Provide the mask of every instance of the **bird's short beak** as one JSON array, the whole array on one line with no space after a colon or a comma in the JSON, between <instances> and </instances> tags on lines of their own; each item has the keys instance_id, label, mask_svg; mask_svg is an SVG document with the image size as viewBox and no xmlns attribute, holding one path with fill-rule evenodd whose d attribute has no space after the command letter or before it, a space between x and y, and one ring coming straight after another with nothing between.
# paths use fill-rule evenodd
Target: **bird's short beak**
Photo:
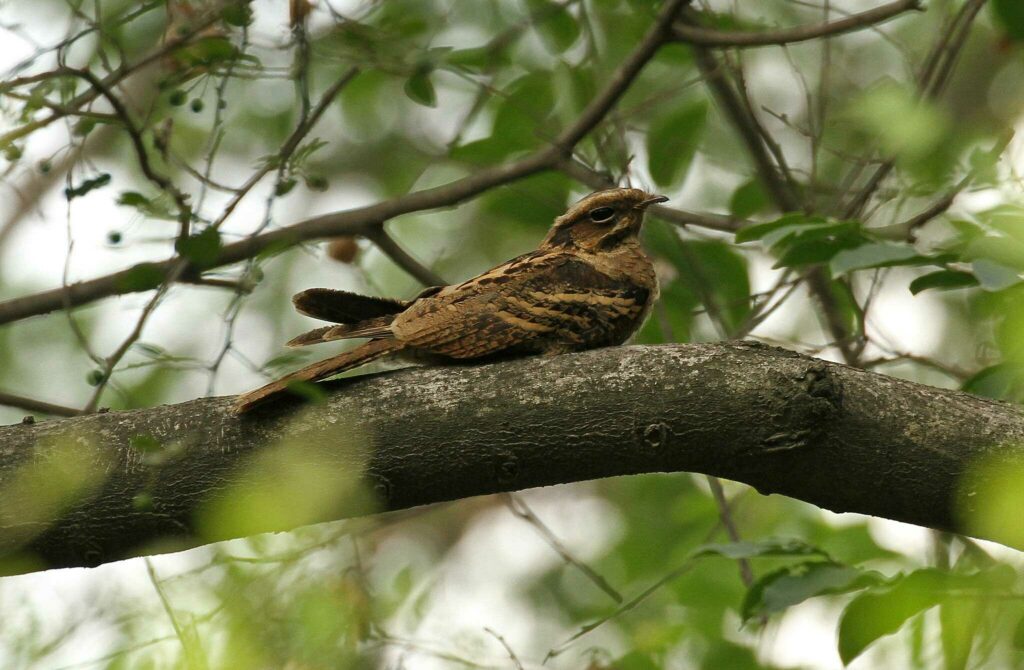
<instances>
[{"instance_id":1,"label":"bird's short beak","mask_svg":"<svg viewBox=\"0 0 1024 670\"><path fill-rule=\"evenodd\" d=\"M635 208L642 209L646 209L649 205L666 202L670 199L667 197L662 195L658 195L647 199L637 204Z\"/></svg>"}]
</instances>

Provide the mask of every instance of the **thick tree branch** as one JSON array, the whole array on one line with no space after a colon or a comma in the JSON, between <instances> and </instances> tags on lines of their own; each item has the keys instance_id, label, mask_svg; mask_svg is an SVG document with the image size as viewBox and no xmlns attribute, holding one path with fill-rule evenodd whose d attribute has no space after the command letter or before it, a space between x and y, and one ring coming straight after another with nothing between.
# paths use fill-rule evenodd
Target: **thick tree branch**
<instances>
[{"instance_id":1,"label":"thick tree branch","mask_svg":"<svg viewBox=\"0 0 1024 670\"><path fill-rule=\"evenodd\" d=\"M674 37L679 41L699 46L720 48L731 47L739 48L789 44L802 42L824 37L839 35L875 26L906 12L921 9L921 0L897 0L884 5L834 21L773 31L722 31L678 22L673 28Z\"/></svg>"},{"instance_id":2,"label":"thick tree branch","mask_svg":"<svg viewBox=\"0 0 1024 670\"><path fill-rule=\"evenodd\" d=\"M31 553L38 563L7 563L11 570L94 565L142 552L157 553L244 533L219 526L212 532L202 512L214 500L248 510L255 502L232 483L253 480L252 457L286 449L326 454L328 459L300 471L318 476L364 479L380 497L378 509L394 510L477 495L628 474L683 471L700 472L745 482L765 493L781 493L833 510L865 513L946 530L969 531L958 523L956 500L978 501L986 482L964 492L962 476L981 458L1024 458L1024 410L957 392L932 388L759 345L737 343L615 348L548 358L530 358L488 365L414 369L335 382L326 401L304 410L282 403L262 414L233 417L230 398L201 399L178 405L0 428L0 554ZM80 489L83 498L55 507L57 522L46 525L28 497L37 492L22 483L43 464L62 466L67 458L93 465L103 481ZM364 499L347 498L322 509L315 520L341 519L374 510ZM246 532L284 529L268 518L263 526L244 526ZM307 487L286 499L282 506L301 506ZM32 516L32 523L16 516L18 510ZM277 466L272 473L285 475L290 468Z\"/></svg>"}]
</instances>

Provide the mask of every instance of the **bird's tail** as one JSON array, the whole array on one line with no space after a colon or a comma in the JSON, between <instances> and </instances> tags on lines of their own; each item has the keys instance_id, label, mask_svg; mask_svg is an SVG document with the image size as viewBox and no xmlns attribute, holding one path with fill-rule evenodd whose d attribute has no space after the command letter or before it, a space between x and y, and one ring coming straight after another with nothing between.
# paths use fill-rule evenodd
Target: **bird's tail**
<instances>
[{"instance_id":1,"label":"bird's tail","mask_svg":"<svg viewBox=\"0 0 1024 670\"><path fill-rule=\"evenodd\" d=\"M287 392L290 385L297 382L316 382L376 360L403 348L404 344L392 338L372 340L352 350L310 365L257 389L238 396L233 407L234 414L242 414L271 399Z\"/></svg>"}]
</instances>

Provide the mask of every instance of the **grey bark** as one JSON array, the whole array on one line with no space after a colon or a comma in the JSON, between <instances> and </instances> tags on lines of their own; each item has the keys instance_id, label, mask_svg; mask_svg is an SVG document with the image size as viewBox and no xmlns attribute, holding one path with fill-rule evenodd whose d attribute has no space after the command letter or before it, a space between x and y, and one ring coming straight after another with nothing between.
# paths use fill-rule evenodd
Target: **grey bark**
<instances>
[{"instance_id":1,"label":"grey bark","mask_svg":"<svg viewBox=\"0 0 1024 670\"><path fill-rule=\"evenodd\" d=\"M1018 460L1024 453L1024 412L1018 407L833 364L777 349L747 343L614 348L548 358L531 358L477 366L417 368L330 383L327 400L311 406L289 401L238 419L229 413L231 398L211 398L149 409L101 414L0 428L0 561L8 572L99 564L137 554L172 550L256 531L285 529L288 523L268 518L266 527L210 527L202 513L213 505L251 505L237 482L255 478L253 462L269 450L295 447L297 454L319 453L312 473L317 481L359 478L374 495L336 498L311 521L336 519L504 491L629 474L686 471L704 473L748 483L763 493L782 493L837 512L858 512L945 530L962 531L958 502L975 500L986 481L973 479L965 492L963 476L981 457ZM44 466L68 461L76 452L69 469L97 473L73 500L25 502L40 480L63 482L73 473L50 478ZM31 555L33 562L2 560ZM302 492L280 504L292 507Z\"/></svg>"}]
</instances>

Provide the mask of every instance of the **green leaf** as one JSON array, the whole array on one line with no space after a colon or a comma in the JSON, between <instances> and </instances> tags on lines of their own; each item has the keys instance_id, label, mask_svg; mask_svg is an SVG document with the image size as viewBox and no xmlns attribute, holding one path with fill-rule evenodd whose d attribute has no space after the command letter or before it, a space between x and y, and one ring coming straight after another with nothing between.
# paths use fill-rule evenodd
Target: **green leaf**
<instances>
[{"instance_id":1,"label":"green leaf","mask_svg":"<svg viewBox=\"0 0 1024 670\"><path fill-rule=\"evenodd\" d=\"M965 247L962 252L963 259L971 261L985 259L1018 270L1024 270L1024 242L1015 235L1011 234L995 235L990 234L973 238ZM1007 221L1004 217L993 216L985 222L994 227L1006 225ZM1024 222L1024 219L1017 219L1018 223Z\"/></svg>"},{"instance_id":2,"label":"green leaf","mask_svg":"<svg viewBox=\"0 0 1024 670\"><path fill-rule=\"evenodd\" d=\"M1016 571L1008 566L997 564L992 568L968 574L926 568L895 577L883 586L872 589L855 597L844 610L839 624L839 654L844 663L848 664L868 646L881 637L894 633L910 618L953 597L983 598L987 595L1002 592L1013 584L1016 578Z\"/></svg>"},{"instance_id":3,"label":"green leaf","mask_svg":"<svg viewBox=\"0 0 1024 670\"><path fill-rule=\"evenodd\" d=\"M323 192L327 190L329 186L329 181L322 175L314 174L312 175L308 175L304 178L304 182L307 188L316 192Z\"/></svg>"},{"instance_id":4,"label":"green leaf","mask_svg":"<svg viewBox=\"0 0 1024 670\"><path fill-rule=\"evenodd\" d=\"M770 203L768 196L758 179L752 179L739 186L731 196L729 208L730 212L734 217L744 219L760 212L767 208Z\"/></svg>"},{"instance_id":5,"label":"green leaf","mask_svg":"<svg viewBox=\"0 0 1024 670\"><path fill-rule=\"evenodd\" d=\"M880 583L883 576L874 572L864 572L857 568L829 561L813 561L786 566L762 577L749 588L741 609L741 615L745 621L753 617L774 614L816 596L843 593Z\"/></svg>"},{"instance_id":6,"label":"green leaf","mask_svg":"<svg viewBox=\"0 0 1024 670\"><path fill-rule=\"evenodd\" d=\"M825 552L819 548L796 539L768 539L760 541L750 541L722 544L710 544L699 546L691 553L691 557L696 558L711 556L719 556L732 559L745 559L770 556L804 556L815 555L828 558Z\"/></svg>"},{"instance_id":7,"label":"green leaf","mask_svg":"<svg viewBox=\"0 0 1024 670\"><path fill-rule=\"evenodd\" d=\"M301 351L291 351L272 358L262 365L261 370L275 374L279 374L280 369L291 367L307 359L308 353Z\"/></svg>"},{"instance_id":8,"label":"green leaf","mask_svg":"<svg viewBox=\"0 0 1024 670\"><path fill-rule=\"evenodd\" d=\"M863 93L851 104L847 111L851 119L860 125L865 134L880 142L886 153L895 155L906 161L915 162L923 160L940 148L941 143L948 141L951 123L948 116L927 100L916 95L909 85L903 85L890 80Z\"/></svg>"},{"instance_id":9,"label":"green leaf","mask_svg":"<svg viewBox=\"0 0 1024 670\"><path fill-rule=\"evenodd\" d=\"M687 342L691 340L691 333L694 317L694 310L699 304L699 300L687 286L677 278L660 287L658 302L651 317L645 323L636 336L635 343L640 344L662 344L672 342Z\"/></svg>"},{"instance_id":10,"label":"green leaf","mask_svg":"<svg viewBox=\"0 0 1024 670\"><path fill-rule=\"evenodd\" d=\"M866 241L857 222L831 222L822 225L803 227L787 235L773 245L772 250L781 255L774 268L793 267L826 262L843 250L859 246Z\"/></svg>"},{"instance_id":11,"label":"green leaf","mask_svg":"<svg viewBox=\"0 0 1024 670\"><path fill-rule=\"evenodd\" d=\"M652 177L656 184L663 187L675 184L685 176L703 139L707 118L707 102L699 101L674 110L654 120L651 124L647 137L648 166Z\"/></svg>"},{"instance_id":12,"label":"green leaf","mask_svg":"<svg viewBox=\"0 0 1024 670\"><path fill-rule=\"evenodd\" d=\"M801 213L788 213L774 221L748 226L738 231L735 236L736 243L741 243L759 240L771 233L790 227L824 223L825 219L818 217L809 217Z\"/></svg>"},{"instance_id":13,"label":"green leaf","mask_svg":"<svg viewBox=\"0 0 1024 670\"><path fill-rule=\"evenodd\" d=\"M214 65L218 63L236 58L239 52L227 37L219 36L211 36L199 40L178 52L176 57L185 64L193 67Z\"/></svg>"},{"instance_id":14,"label":"green leaf","mask_svg":"<svg viewBox=\"0 0 1024 670\"><path fill-rule=\"evenodd\" d=\"M964 599L948 598L940 605L939 612L941 638L944 660L944 670L964 670L967 666L968 661L986 603L979 599Z\"/></svg>"},{"instance_id":15,"label":"green leaf","mask_svg":"<svg viewBox=\"0 0 1024 670\"><path fill-rule=\"evenodd\" d=\"M437 103L436 93L431 78L432 68L419 68L413 75L406 80L404 87L404 91L408 97L419 104L430 107L435 107Z\"/></svg>"},{"instance_id":16,"label":"green leaf","mask_svg":"<svg viewBox=\"0 0 1024 670\"><path fill-rule=\"evenodd\" d=\"M164 279L164 273L155 263L143 263L130 268L117 282L118 289L123 292L132 292L149 290L159 287Z\"/></svg>"},{"instance_id":17,"label":"green leaf","mask_svg":"<svg viewBox=\"0 0 1024 670\"><path fill-rule=\"evenodd\" d=\"M917 260L927 262L926 258L919 255L911 245L900 245L883 242L870 242L854 248L842 250L834 256L830 262L830 269L834 277L850 271L869 268L875 268L906 264Z\"/></svg>"},{"instance_id":18,"label":"green leaf","mask_svg":"<svg viewBox=\"0 0 1024 670\"><path fill-rule=\"evenodd\" d=\"M1013 646L1017 651L1024 651L1024 615L1018 621L1015 627L1012 640Z\"/></svg>"},{"instance_id":19,"label":"green leaf","mask_svg":"<svg viewBox=\"0 0 1024 670\"><path fill-rule=\"evenodd\" d=\"M564 5L550 0L530 0L527 4L535 20L532 27L537 30L545 45L551 53L558 54L563 52L574 44L579 37L580 29L575 19Z\"/></svg>"},{"instance_id":20,"label":"green leaf","mask_svg":"<svg viewBox=\"0 0 1024 670\"><path fill-rule=\"evenodd\" d=\"M488 48L478 47L451 51L445 58L445 61L453 66L480 71L508 63L504 51L496 51Z\"/></svg>"},{"instance_id":21,"label":"green leaf","mask_svg":"<svg viewBox=\"0 0 1024 670\"><path fill-rule=\"evenodd\" d=\"M214 227L208 227L202 231L176 243L175 247L179 254L187 259L196 267L201 269L213 266L216 262L222 248L222 244L219 232Z\"/></svg>"},{"instance_id":22,"label":"green leaf","mask_svg":"<svg viewBox=\"0 0 1024 670\"><path fill-rule=\"evenodd\" d=\"M156 345L140 341L133 344L133 348L152 358L157 358L162 357L167 353L165 349Z\"/></svg>"},{"instance_id":23,"label":"green leaf","mask_svg":"<svg viewBox=\"0 0 1024 670\"><path fill-rule=\"evenodd\" d=\"M526 149L538 143L546 120L551 114L555 106L555 97L552 86L553 76L550 71L538 70L525 75L516 80L506 87L506 95L495 115L491 138L511 150Z\"/></svg>"},{"instance_id":24,"label":"green leaf","mask_svg":"<svg viewBox=\"0 0 1024 670\"><path fill-rule=\"evenodd\" d=\"M64 192L67 200L71 200L77 197L83 196L93 190L104 186L110 183L112 179L110 173L102 173L93 178L87 179L82 182L77 186L67 187Z\"/></svg>"},{"instance_id":25,"label":"green leaf","mask_svg":"<svg viewBox=\"0 0 1024 670\"><path fill-rule=\"evenodd\" d=\"M137 210L141 214L151 218L169 220L176 220L176 216L168 207L168 200L164 197L153 199L147 197L140 193L132 191L128 191L120 193L117 200L117 205L131 207Z\"/></svg>"},{"instance_id":26,"label":"green leaf","mask_svg":"<svg viewBox=\"0 0 1024 670\"><path fill-rule=\"evenodd\" d=\"M1019 274L1013 269L999 263L986 259L978 259L972 262L973 273L979 282L982 288L988 291L1001 291L1021 282Z\"/></svg>"},{"instance_id":27,"label":"green leaf","mask_svg":"<svg viewBox=\"0 0 1024 670\"><path fill-rule=\"evenodd\" d=\"M253 13L247 1L240 1L238 2L232 2L224 6L221 11L221 15L224 21L230 25L238 27L243 27L249 25L253 19Z\"/></svg>"},{"instance_id":28,"label":"green leaf","mask_svg":"<svg viewBox=\"0 0 1024 670\"><path fill-rule=\"evenodd\" d=\"M983 369L963 382L962 391L1003 401L1020 402L1024 401L1024 364L1003 362Z\"/></svg>"},{"instance_id":29,"label":"green leaf","mask_svg":"<svg viewBox=\"0 0 1024 670\"><path fill-rule=\"evenodd\" d=\"M684 240L679 237L675 229L660 222L652 222L647 225L645 237L651 249L671 262L677 273L677 280L711 312L727 330L731 331L739 327L750 313L750 282L746 258L725 242Z\"/></svg>"},{"instance_id":30,"label":"green leaf","mask_svg":"<svg viewBox=\"0 0 1024 670\"><path fill-rule=\"evenodd\" d=\"M1018 0L993 0L992 8L998 22L1010 37L1015 40L1024 40L1024 4Z\"/></svg>"},{"instance_id":31,"label":"green leaf","mask_svg":"<svg viewBox=\"0 0 1024 670\"><path fill-rule=\"evenodd\" d=\"M141 194L141 193L130 191L120 193L117 202L118 205L135 207L137 208L149 205L150 200Z\"/></svg>"},{"instance_id":32,"label":"green leaf","mask_svg":"<svg viewBox=\"0 0 1024 670\"><path fill-rule=\"evenodd\" d=\"M617 670L659 670L663 667L648 655L637 651L632 651L615 660L613 666ZM592 667L601 667L595 663Z\"/></svg>"},{"instance_id":33,"label":"green leaf","mask_svg":"<svg viewBox=\"0 0 1024 670\"><path fill-rule=\"evenodd\" d=\"M274 191L275 196L282 197L288 194L297 185L297 179L289 177L281 180L276 183Z\"/></svg>"},{"instance_id":34,"label":"green leaf","mask_svg":"<svg viewBox=\"0 0 1024 670\"><path fill-rule=\"evenodd\" d=\"M955 270L944 269L921 276L912 281L909 286L909 290L915 295L925 290L931 289L948 290L977 286L979 282L975 276L969 273Z\"/></svg>"},{"instance_id":35,"label":"green leaf","mask_svg":"<svg viewBox=\"0 0 1024 670\"><path fill-rule=\"evenodd\" d=\"M911 617L938 604L942 597L941 589L946 584L947 574L935 569L921 570L896 578L885 587L871 590L857 596L847 605L840 619L838 644L840 656L844 664L848 664L879 638L896 632Z\"/></svg>"}]
</instances>

